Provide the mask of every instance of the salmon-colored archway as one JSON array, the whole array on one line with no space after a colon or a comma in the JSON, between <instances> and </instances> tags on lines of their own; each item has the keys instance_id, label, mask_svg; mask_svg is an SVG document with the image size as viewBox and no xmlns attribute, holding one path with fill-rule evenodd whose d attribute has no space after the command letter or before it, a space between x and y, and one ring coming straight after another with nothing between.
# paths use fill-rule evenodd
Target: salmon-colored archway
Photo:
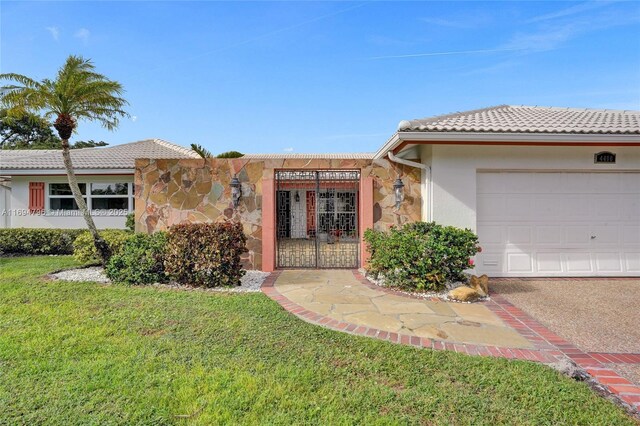
<instances>
[{"instance_id":1,"label":"salmon-colored archway","mask_svg":"<svg viewBox=\"0 0 640 426\"><path fill-rule=\"evenodd\" d=\"M274 272L276 263L276 245L275 247L276 220L275 180L271 178L263 178L262 183L262 270L266 272ZM361 241L360 260L360 265L364 267L369 257L363 238L364 233L366 229L373 228L373 205L374 181L372 177L366 177L360 179L359 198L358 202L359 208L359 232Z\"/></svg>"}]
</instances>

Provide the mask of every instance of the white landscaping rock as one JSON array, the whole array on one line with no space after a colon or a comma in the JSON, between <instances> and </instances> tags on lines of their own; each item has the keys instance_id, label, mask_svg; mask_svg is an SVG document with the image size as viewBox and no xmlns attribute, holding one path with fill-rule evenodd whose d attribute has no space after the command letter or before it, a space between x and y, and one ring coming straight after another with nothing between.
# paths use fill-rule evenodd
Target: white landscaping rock
<instances>
[{"instance_id":1,"label":"white landscaping rock","mask_svg":"<svg viewBox=\"0 0 640 426\"><path fill-rule=\"evenodd\" d=\"M52 274L51 275L52 278L68 281L86 281L102 283L109 283L110 281L106 276L103 271L103 267L89 267L85 268L72 269L63 271Z\"/></svg>"},{"instance_id":2,"label":"white landscaping rock","mask_svg":"<svg viewBox=\"0 0 640 426\"><path fill-rule=\"evenodd\" d=\"M259 292L264 281L271 273L261 271L249 270L245 274L241 279L241 285L234 287L201 288L181 285L175 283L167 284L154 284L158 287L188 290L199 290L219 292ZM49 275L55 279L70 281L109 283L111 282L105 275L102 267L90 267L86 268L80 268L67 270Z\"/></svg>"}]
</instances>

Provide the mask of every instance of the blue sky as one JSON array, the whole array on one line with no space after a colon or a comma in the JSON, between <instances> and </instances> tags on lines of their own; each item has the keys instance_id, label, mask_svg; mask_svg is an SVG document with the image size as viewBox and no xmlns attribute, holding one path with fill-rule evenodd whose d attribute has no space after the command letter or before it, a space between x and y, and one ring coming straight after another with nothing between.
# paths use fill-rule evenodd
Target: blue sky
<instances>
[{"instance_id":1,"label":"blue sky","mask_svg":"<svg viewBox=\"0 0 640 426\"><path fill-rule=\"evenodd\" d=\"M17 72L37 78L51 77L69 54L78 54L93 59L99 71L124 84L132 118L124 121L116 132L108 132L93 124L82 123L76 138L102 140L115 144L156 137L182 144L199 143L216 153L233 149L245 152L319 152L374 151L394 132L400 120L504 104L546 105L640 110L640 3L631 1L567 2L211 2L132 1L112 2L0 2L0 71Z\"/></svg>"}]
</instances>

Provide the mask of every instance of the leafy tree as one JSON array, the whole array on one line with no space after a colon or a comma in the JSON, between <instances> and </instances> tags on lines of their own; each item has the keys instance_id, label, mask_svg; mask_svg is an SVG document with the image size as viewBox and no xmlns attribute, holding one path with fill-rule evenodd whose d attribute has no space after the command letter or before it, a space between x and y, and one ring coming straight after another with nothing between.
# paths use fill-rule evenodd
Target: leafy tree
<instances>
[{"instance_id":1,"label":"leafy tree","mask_svg":"<svg viewBox=\"0 0 640 426\"><path fill-rule=\"evenodd\" d=\"M92 140L84 141L76 141L71 147L71 149L80 149L87 148L102 147L110 145L106 142L102 141L95 141L91 139Z\"/></svg>"},{"instance_id":2,"label":"leafy tree","mask_svg":"<svg viewBox=\"0 0 640 426\"><path fill-rule=\"evenodd\" d=\"M9 115L7 109L0 109L0 149L31 149L35 150L42 149L61 149L61 140L55 133L50 123L37 115L29 113L16 118ZM78 149L109 146L107 142L101 141L87 140L89 141L77 141L70 146L70 149Z\"/></svg>"},{"instance_id":3,"label":"leafy tree","mask_svg":"<svg viewBox=\"0 0 640 426\"><path fill-rule=\"evenodd\" d=\"M0 110L0 149L59 149L61 145L61 141L55 134L49 122L34 114L26 114L19 117L11 117L5 109Z\"/></svg>"},{"instance_id":4,"label":"leafy tree","mask_svg":"<svg viewBox=\"0 0 640 426\"><path fill-rule=\"evenodd\" d=\"M79 120L96 121L109 130L115 130L119 123L119 119L130 116L124 109L128 102L121 96L124 92L122 85L96 72L93 62L78 56L70 55L60 69L54 79L34 80L26 76L14 73L0 74L0 80L13 82L0 87L0 106L7 109L8 116L18 118L30 114L42 113L44 118L48 120L56 119L53 124L61 140L62 155L70 187L76 202L83 215L102 261L105 265L111 255L111 250L99 234L79 188L72 163L69 140L76 129Z\"/></svg>"},{"instance_id":5,"label":"leafy tree","mask_svg":"<svg viewBox=\"0 0 640 426\"><path fill-rule=\"evenodd\" d=\"M193 151L194 151L203 158L209 158L213 157L213 156L210 151L198 144L192 142L191 147Z\"/></svg>"},{"instance_id":6,"label":"leafy tree","mask_svg":"<svg viewBox=\"0 0 640 426\"><path fill-rule=\"evenodd\" d=\"M244 156L245 155L237 151L227 151L229 152L224 152L217 155L216 158L239 158Z\"/></svg>"}]
</instances>

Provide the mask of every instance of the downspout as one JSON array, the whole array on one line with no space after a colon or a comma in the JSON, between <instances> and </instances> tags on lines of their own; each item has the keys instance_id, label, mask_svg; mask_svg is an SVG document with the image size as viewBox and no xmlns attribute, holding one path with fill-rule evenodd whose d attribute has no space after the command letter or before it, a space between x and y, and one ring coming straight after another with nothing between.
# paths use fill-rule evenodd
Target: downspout
<instances>
[{"instance_id":1,"label":"downspout","mask_svg":"<svg viewBox=\"0 0 640 426\"><path fill-rule=\"evenodd\" d=\"M430 222L432 221L432 199L431 176L431 167L421 163L409 160L404 159L397 157L390 151L387 155L390 161L397 163L424 170L427 174L427 181L425 186L427 190L427 221Z\"/></svg>"}]
</instances>

